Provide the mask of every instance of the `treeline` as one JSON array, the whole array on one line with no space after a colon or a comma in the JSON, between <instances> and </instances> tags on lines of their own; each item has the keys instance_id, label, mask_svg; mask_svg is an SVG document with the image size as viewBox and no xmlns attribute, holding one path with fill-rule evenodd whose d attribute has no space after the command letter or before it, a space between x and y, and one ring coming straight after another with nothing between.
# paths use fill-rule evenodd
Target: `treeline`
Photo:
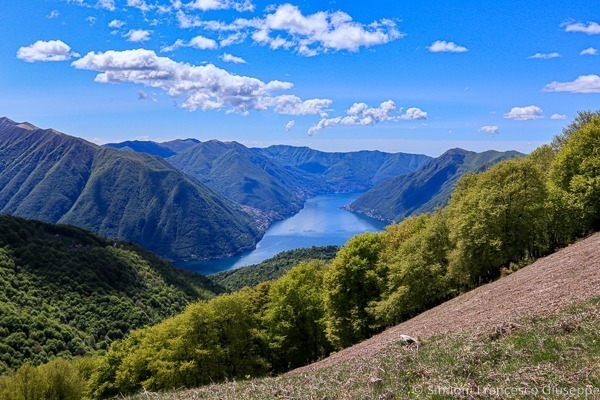
<instances>
[{"instance_id":1,"label":"treeline","mask_svg":"<svg viewBox=\"0 0 600 400\"><path fill-rule=\"evenodd\" d=\"M256 265L251 265L232 270L223 271L207 276L212 280L218 284L231 291L237 291L246 286L253 287L262 282L278 279L295 266L305 261L316 260L331 261L335 256L340 247L331 245L332 246L315 246L307 248L296 249L282 252Z\"/></svg>"},{"instance_id":2,"label":"treeline","mask_svg":"<svg viewBox=\"0 0 600 400\"><path fill-rule=\"evenodd\" d=\"M227 379L241 379L285 371L325 357L333 351L349 346L461 293L506 274L600 227L600 113L583 112L551 145L541 147L525 158L501 162L483 173L466 175L459 183L448 205L434 213L409 218L379 234L364 234L351 239L330 263L315 261L299 265L278 280L191 305L181 314L155 326L136 331L111 346L106 355L93 361L74 361L64 366L65 374L77 373L76 378L86 381L86 396L98 399L145 389L151 391L197 386ZM43 366L36 369L24 367L0 382L0 397L15 400L25 398L10 394L30 376L51 376L51 367ZM73 367L76 362L95 365L92 371ZM49 393L55 389L45 384Z\"/></svg>"}]
</instances>

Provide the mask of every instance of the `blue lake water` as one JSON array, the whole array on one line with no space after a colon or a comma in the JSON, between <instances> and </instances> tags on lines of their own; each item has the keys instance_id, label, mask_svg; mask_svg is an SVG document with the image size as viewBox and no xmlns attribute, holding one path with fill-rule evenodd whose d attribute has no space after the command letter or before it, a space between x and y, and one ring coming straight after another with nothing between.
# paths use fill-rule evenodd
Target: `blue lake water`
<instances>
[{"instance_id":1,"label":"blue lake water","mask_svg":"<svg viewBox=\"0 0 600 400\"><path fill-rule=\"evenodd\" d=\"M180 267L203 274L209 274L221 271L259 263L281 252L294 249L315 246L342 245L352 236L369 231L374 232L381 231L387 223L366 217L339 208L350 203L363 193L354 193L352 194L335 194L318 196L308 200L302 210L294 216L275 223L267 230L263 238L258 244L256 249L241 256L213 260L184 262L176 264Z\"/></svg>"}]
</instances>

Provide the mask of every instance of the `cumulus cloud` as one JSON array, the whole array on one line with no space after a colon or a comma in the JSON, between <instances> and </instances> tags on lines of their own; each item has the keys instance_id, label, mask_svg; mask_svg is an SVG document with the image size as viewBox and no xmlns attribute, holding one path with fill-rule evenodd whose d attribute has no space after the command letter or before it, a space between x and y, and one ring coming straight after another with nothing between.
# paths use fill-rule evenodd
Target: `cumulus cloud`
<instances>
[{"instance_id":1,"label":"cumulus cloud","mask_svg":"<svg viewBox=\"0 0 600 400\"><path fill-rule=\"evenodd\" d=\"M231 54L227 53L223 53L219 58L224 62L228 63L241 64L245 64L247 63L243 58L235 56Z\"/></svg>"},{"instance_id":2,"label":"cumulus cloud","mask_svg":"<svg viewBox=\"0 0 600 400\"><path fill-rule=\"evenodd\" d=\"M429 51L434 53L441 52L463 53L469 51L466 47L455 44L457 43L438 40L433 43L432 45L427 47Z\"/></svg>"},{"instance_id":3,"label":"cumulus cloud","mask_svg":"<svg viewBox=\"0 0 600 400\"><path fill-rule=\"evenodd\" d=\"M566 22L562 24L566 32L573 32L584 33L590 35L595 35L600 34L600 24L596 22L590 21L586 23L578 22Z\"/></svg>"},{"instance_id":4,"label":"cumulus cloud","mask_svg":"<svg viewBox=\"0 0 600 400\"><path fill-rule=\"evenodd\" d=\"M175 9L179 9L184 8L194 10L208 11L211 10L219 10L234 9L239 12L250 11L254 11L254 4L249 0L238 1L230 0L195 0L185 3L179 0L175 0L173 3Z\"/></svg>"},{"instance_id":5,"label":"cumulus cloud","mask_svg":"<svg viewBox=\"0 0 600 400\"><path fill-rule=\"evenodd\" d=\"M418 108L410 108L406 110L406 112L399 118L407 120L414 120L427 119L428 114L422 110Z\"/></svg>"},{"instance_id":6,"label":"cumulus cloud","mask_svg":"<svg viewBox=\"0 0 600 400\"><path fill-rule=\"evenodd\" d=\"M133 42L144 42L150 40L151 31L146 30L142 29L133 29L124 35L124 36L128 38L128 41Z\"/></svg>"},{"instance_id":7,"label":"cumulus cloud","mask_svg":"<svg viewBox=\"0 0 600 400\"><path fill-rule=\"evenodd\" d=\"M71 52L71 47L60 40L41 41L41 40L29 46L19 48L17 54L17 58L30 63L37 62L42 62L65 61L69 59L76 54Z\"/></svg>"},{"instance_id":8,"label":"cumulus cloud","mask_svg":"<svg viewBox=\"0 0 600 400\"><path fill-rule=\"evenodd\" d=\"M539 52L527 58L532 59L549 59L558 58L562 56L557 52L547 53L546 53L539 53Z\"/></svg>"},{"instance_id":9,"label":"cumulus cloud","mask_svg":"<svg viewBox=\"0 0 600 400\"><path fill-rule=\"evenodd\" d=\"M123 27L126 23L125 21L114 19L108 25L108 27L115 29L119 29Z\"/></svg>"},{"instance_id":10,"label":"cumulus cloud","mask_svg":"<svg viewBox=\"0 0 600 400\"><path fill-rule=\"evenodd\" d=\"M216 49L219 46L215 40L202 36L196 36L188 42L180 39L176 40L176 42L169 46L163 47L160 52L171 52L179 48L184 47L190 47L202 50Z\"/></svg>"},{"instance_id":11,"label":"cumulus cloud","mask_svg":"<svg viewBox=\"0 0 600 400\"><path fill-rule=\"evenodd\" d=\"M582 75L571 82L562 82L554 81L545 86L542 90L546 92L559 92L582 93L600 93L600 75Z\"/></svg>"},{"instance_id":12,"label":"cumulus cloud","mask_svg":"<svg viewBox=\"0 0 600 400\"><path fill-rule=\"evenodd\" d=\"M562 114L553 114L550 118L553 120L564 120L566 119L566 115Z\"/></svg>"},{"instance_id":13,"label":"cumulus cloud","mask_svg":"<svg viewBox=\"0 0 600 400\"><path fill-rule=\"evenodd\" d=\"M346 115L342 117L340 116L331 118L327 115L323 115L320 121L309 129L308 134L313 135L325 128L332 127L339 125L352 126L358 125L369 126L388 121L397 121L400 119L426 119L427 113L417 108L409 108L405 114L401 116L396 114L396 105L391 99L382 103L377 107L372 108L365 103L355 103L346 111Z\"/></svg>"},{"instance_id":14,"label":"cumulus cloud","mask_svg":"<svg viewBox=\"0 0 600 400\"><path fill-rule=\"evenodd\" d=\"M510 112L504 114L504 119L511 119L520 121L540 119L544 118L543 111L541 108L533 105L529 106L523 107L513 107Z\"/></svg>"},{"instance_id":15,"label":"cumulus cloud","mask_svg":"<svg viewBox=\"0 0 600 400\"><path fill-rule=\"evenodd\" d=\"M500 130L498 126L493 125L485 125L478 129L479 132L483 132L486 133L491 136L494 136L500 133Z\"/></svg>"},{"instance_id":16,"label":"cumulus cloud","mask_svg":"<svg viewBox=\"0 0 600 400\"><path fill-rule=\"evenodd\" d=\"M367 24L355 22L350 15L341 11L332 12L324 11L306 15L302 13L298 7L290 4L283 4L273 8L269 8L263 18L257 18L249 19L239 18L229 24L213 20L206 21L194 16L190 16L181 10L176 14L181 28L201 27L207 30L245 34L243 38L250 37L254 43L268 47L274 50L281 49L290 50L304 56L314 56L322 53L334 51L346 51L355 52L361 49L384 44L398 39L404 36L398 29L395 21L388 19L384 19Z\"/></svg>"},{"instance_id":17,"label":"cumulus cloud","mask_svg":"<svg viewBox=\"0 0 600 400\"><path fill-rule=\"evenodd\" d=\"M295 120L292 120L287 123L286 122L285 128L286 132L289 132L295 125Z\"/></svg>"},{"instance_id":18,"label":"cumulus cloud","mask_svg":"<svg viewBox=\"0 0 600 400\"><path fill-rule=\"evenodd\" d=\"M578 54L583 55L590 55L594 56L598 54L598 50L597 49L593 47L589 47L589 48L583 50Z\"/></svg>"},{"instance_id":19,"label":"cumulus cloud","mask_svg":"<svg viewBox=\"0 0 600 400\"><path fill-rule=\"evenodd\" d=\"M235 112L246 114L251 111L259 111L271 109L278 113L296 115L319 114L331 104L331 100L325 99L302 100L292 95L273 96L273 92L292 89L293 84L275 80L266 83L256 78L233 74L212 64L198 66L174 61L166 57L159 57L154 51L143 49L122 51L92 52L72 63L73 67L84 70L98 71L95 81L101 83L134 83L163 90L173 97L182 97L182 107L191 111L198 110L220 110L225 109L229 112Z\"/></svg>"}]
</instances>

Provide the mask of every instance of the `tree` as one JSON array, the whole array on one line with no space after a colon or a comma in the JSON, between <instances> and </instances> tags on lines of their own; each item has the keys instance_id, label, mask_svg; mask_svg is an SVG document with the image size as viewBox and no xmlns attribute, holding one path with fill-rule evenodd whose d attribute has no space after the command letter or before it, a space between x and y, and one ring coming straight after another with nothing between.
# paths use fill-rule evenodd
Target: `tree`
<instances>
[{"instance_id":1,"label":"tree","mask_svg":"<svg viewBox=\"0 0 600 400\"><path fill-rule=\"evenodd\" d=\"M469 288L498 277L501 267L508 267L510 263L540 256L548 247L547 229L546 186L544 174L531 159L512 159L500 163L480 174L467 176L460 181L446 211L449 217L450 238L454 249L449 253L449 272L458 286Z\"/></svg>"},{"instance_id":2,"label":"tree","mask_svg":"<svg viewBox=\"0 0 600 400\"><path fill-rule=\"evenodd\" d=\"M375 321L371 315L366 310L370 302L378 300L380 296L380 277L377 272L376 265L382 248L381 235L372 233L367 233L353 238L342 248L325 273L324 282L325 304L327 327L327 336L336 349L343 348L368 337L375 331L372 327Z\"/></svg>"},{"instance_id":3,"label":"tree","mask_svg":"<svg viewBox=\"0 0 600 400\"><path fill-rule=\"evenodd\" d=\"M270 290L270 300L266 307L264 318L264 322L270 341L274 369L278 371L286 371L290 369L305 365L329 354L331 346L325 334L324 307L322 294L325 263L316 261L312 261L295 267L284 276L273 284Z\"/></svg>"}]
</instances>

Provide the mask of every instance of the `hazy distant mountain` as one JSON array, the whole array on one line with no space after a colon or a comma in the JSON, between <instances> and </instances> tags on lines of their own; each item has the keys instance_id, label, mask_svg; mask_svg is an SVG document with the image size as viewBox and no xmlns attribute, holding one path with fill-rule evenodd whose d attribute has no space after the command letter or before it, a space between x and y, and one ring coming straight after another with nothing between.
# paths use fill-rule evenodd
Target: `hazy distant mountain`
<instances>
[{"instance_id":1,"label":"hazy distant mountain","mask_svg":"<svg viewBox=\"0 0 600 400\"><path fill-rule=\"evenodd\" d=\"M109 147L137 152L142 152L158 156L163 158L167 158L186 150L191 147L197 145L200 141L193 139L177 139L171 141L159 143L151 141L126 141L118 143L109 143L104 145L105 147Z\"/></svg>"},{"instance_id":2,"label":"hazy distant mountain","mask_svg":"<svg viewBox=\"0 0 600 400\"><path fill-rule=\"evenodd\" d=\"M116 237L136 242L161 255L176 259L217 257L236 253L253 247L260 233L254 221L236 205L211 190L198 181L181 172L162 159L145 153L127 152L107 147L100 147L86 141L51 130L42 130L27 124L19 124L7 119L0 119L0 213L9 214L51 222L67 223L83 227L109 237Z\"/></svg>"},{"instance_id":3,"label":"hazy distant mountain","mask_svg":"<svg viewBox=\"0 0 600 400\"><path fill-rule=\"evenodd\" d=\"M307 147L298 147L283 145L279 145L266 148L256 148L255 151L270 158L283 165L297 168L310 174L321 178L321 182L327 185L330 192L355 192L368 190L378 183L386 179L413 171L431 159L430 157L423 155L399 153L388 153L376 151L340 152L329 153L311 149Z\"/></svg>"},{"instance_id":4,"label":"hazy distant mountain","mask_svg":"<svg viewBox=\"0 0 600 400\"><path fill-rule=\"evenodd\" d=\"M367 215L376 218L390 221L403 219L411 215L433 211L436 207L445 205L449 199L454 185L463 174L467 172L479 171L505 159L522 156L520 152L512 151L505 152L489 151L481 153L472 152L461 149L451 149L439 157L431 160L415 171L383 181L364 194L351 204L345 208L349 210Z\"/></svg>"},{"instance_id":5,"label":"hazy distant mountain","mask_svg":"<svg viewBox=\"0 0 600 400\"><path fill-rule=\"evenodd\" d=\"M267 214L270 221L294 214L301 209L306 199L319 191L319 183L305 172L292 168L284 168L268 158L236 142L222 142L215 140L210 140L196 145L167 160L173 165L204 183L211 188L237 203L255 208Z\"/></svg>"}]
</instances>

